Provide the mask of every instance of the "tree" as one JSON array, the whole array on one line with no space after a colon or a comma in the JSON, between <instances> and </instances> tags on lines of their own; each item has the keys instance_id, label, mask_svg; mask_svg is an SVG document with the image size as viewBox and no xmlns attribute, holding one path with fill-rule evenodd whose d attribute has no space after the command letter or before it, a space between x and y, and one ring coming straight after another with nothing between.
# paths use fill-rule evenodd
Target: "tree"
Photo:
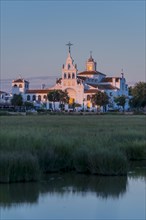
<instances>
[{"instance_id":1,"label":"tree","mask_svg":"<svg viewBox=\"0 0 146 220\"><path fill-rule=\"evenodd\" d=\"M133 108L138 108L136 109L144 108L146 105L146 83L144 82L139 82L137 83L136 83L134 87L131 89L131 93L132 97L130 101L130 106Z\"/></svg>"},{"instance_id":2,"label":"tree","mask_svg":"<svg viewBox=\"0 0 146 220\"><path fill-rule=\"evenodd\" d=\"M100 106L101 107L102 105L104 109L109 102L109 98L108 95L104 92L98 91L97 93L93 95L91 101L92 99L92 103L93 103Z\"/></svg>"},{"instance_id":3,"label":"tree","mask_svg":"<svg viewBox=\"0 0 146 220\"><path fill-rule=\"evenodd\" d=\"M52 102L53 102L54 108L55 111L55 102L59 102L60 98L60 94L59 90L52 90L54 91L50 91L47 96L48 100Z\"/></svg>"},{"instance_id":4,"label":"tree","mask_svg":"<svg viewBox=\"0 0 146 220\"><path fill-rule=\"evenodd\" d=\"M128 89L129 96L132 96L132 89L133 89L131 85Z\"/></svg>"},{"instance_id":5,"label":"tree","mask_svg":"<svg viewBox=\"0 0 146 220\"><path fill-rule=\"evenodd\" d=\"M34 108L34 104L31 102L26 101L25 100L24 105L26 109L26 110Z\"/></svg>"},{"instance_id":6,"label":"tree","mask_svg":"<svg viewBox=\"0 0 146 220\"><path fill-rule=\"evenodd\" d=\"M66 91L58 90L54 90L48 93L48 100L53 102L54 106L54 111L55 109L55 102L60 102L61 109L63 109L64 104L67 103L68 103L69 99L68 94Z\"/></svg>"},{"instance_id":7,"label":"tree","mask_svg":"<svg viewBox=\"0 0 146 220\"><path fill-rule=\"evenodd\" d=\"M65 91L59 90L59 98L61 110L63 110L65 104L69 102L69 97L67 91Z\"/></svg>"},{"instance_id":8,"label":"tree","mask_svg":"<svg viewBox=\"0 0 146 220\"><path fill-rule=\"evenodd\" d=\"M119 107L120 105L123 109L123 113L125 109L126 100L126 96L124 95L120 95L122 96L115 97L114 100Z\"/></svg>"},{"instance_id":9,"label":"tree","mask_svg":"<svg viewBox=\"0 0 146 220\"><path fill-rule=\"evenodd\" d=\"M21 94L14 94L12 99L11 100L11 104L15 106L14 107L18 106L21 107L23 103L23 99Z\"/></svg>"}]
</instances>

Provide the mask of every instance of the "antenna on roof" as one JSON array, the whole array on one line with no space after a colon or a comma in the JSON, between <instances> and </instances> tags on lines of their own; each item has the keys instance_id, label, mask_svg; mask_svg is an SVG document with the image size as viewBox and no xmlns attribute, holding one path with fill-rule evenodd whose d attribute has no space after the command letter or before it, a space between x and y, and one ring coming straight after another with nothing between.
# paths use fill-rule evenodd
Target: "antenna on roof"
<instances>
[{"instance_id":1,"label":"antenna on roof","mask_svg":"<svg viewBox=\"0 0 146 220\"><path fill-rule=\"evenodd\" d=\"M22 77L20 73L19 75L19 79L22 79Z\"/></svg>"}]
</instances>

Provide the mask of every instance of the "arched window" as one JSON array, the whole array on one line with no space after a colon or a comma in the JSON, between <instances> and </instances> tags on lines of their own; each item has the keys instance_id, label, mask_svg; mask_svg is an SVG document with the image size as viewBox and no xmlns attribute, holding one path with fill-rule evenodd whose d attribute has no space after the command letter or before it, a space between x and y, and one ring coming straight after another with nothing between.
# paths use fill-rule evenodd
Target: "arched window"
<instances>
[{"instance_id":1,"label":"arched window","mask_svg":"<svg viewBox=\"0 0 146 220\"><path fill-rule=\"evenodd\" d=\"M70 68L70 64L68 64L68 71Z\"/></svg>"},{"instance_id":2,"label":"arched window","mask_svg":"<svg viewBox=\"0 0 146 220\"><path fill-rule=\"evenodd\" d=\"M38 101L41 101L41 95L38 96Z\"/></svg>"},{"instance_id":3,"label":"arched window","mask_svg":"<svg viewBox=\"0 0 146 220\"><path fill-rule=\"evenodd\" d=\"M66 73L64 73L64 79L66 79Z\"/></svg>"},{"instance_id":4,"label":"arched window","mask_svg":"<svg viewBox=\"0 0 146 220\"><path fill-rule=\"evenodd\" d=\"M90 98L90 95L87 95L87 99L89 102Z\"/></svg>"},{"instance_id":5,"label":"arched window","mask_svg":"<svg viewBox=\"0 0 146 220\"><path fill-rule=\"evenodd\" d=\"M47 96L45 94L43 97L45 101L47 100Z\"/></svg>"},{"instance_id":6,"label":"arched window","mask_svg":"<svg viewBox=\"0 0 146 220\"><path fill-rule=\"evenodd\" d=\"M68 79L72 78L71 77L70 73L68 73Z\"/></svg>"},{"instance_id":7,"label":"arched window","mask_svg":"<svg viewBox=\"0 0 146 220\"><path fill-rule=\"evenodd\" d=\"M19 88L22 88L22 84L19 84Z\"/></svg>"},{"instance_id":8,"label":"arched window","mask_svg":"<svg viewBox=\"0 0 146 220\"><path fill-rule=\"evenodd\" d=\"M17 84L15 84L14 87L17 87Z\"/></svg>"},{"instance_id":9,"label":"arched window","mask_svg":"<svg viewBox=\"0 0 146 220\"><path fill-rule=\"evenodd\" d=\"M75 74L73 72L72 74L72 79L76 78L75 77Z\"/></svg>"},{"instance_id":10,"label":"arched window","mask_svg":"<svg viewBox=\"0 0 146 220\"><path fill-rule=\"evenodd\" d=\"M27 95L27 101L30 101L30 95Z\"/></svg>"},{"instance_id":11,"label":"arched window","mask_svg":"<svg viewBox=\"0 0 146 220\"><path fill-rule=\"evenodd\" d=\"M33 95L32 98L33 101L37 100L36 99L36 95Z\"/></svg>"}]
</instances>

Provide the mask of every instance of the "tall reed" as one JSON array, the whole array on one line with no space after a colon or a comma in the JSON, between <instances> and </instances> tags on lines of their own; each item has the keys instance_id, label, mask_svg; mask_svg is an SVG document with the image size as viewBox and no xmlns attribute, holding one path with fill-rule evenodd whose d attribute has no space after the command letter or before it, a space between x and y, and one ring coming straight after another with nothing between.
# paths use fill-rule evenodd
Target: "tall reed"
<instances>
[{"instance_id":1,"label":"tall reed","mask_svg":"<svg viewBox=\"0 0 146 220\"><path fill-rule=\"evenodd\" d=\"M1 116L0 145L0 182L23 181L31 181L39 179L40 173L66 171L74 170L78 172L83 172L102 175L122 175L127 173L129 160L146 160L145 115L135 116L128 116L122 115L118 116L106 115L83 116L55 115L41 115L39 116Z\"/></svg>"}]
</instances>

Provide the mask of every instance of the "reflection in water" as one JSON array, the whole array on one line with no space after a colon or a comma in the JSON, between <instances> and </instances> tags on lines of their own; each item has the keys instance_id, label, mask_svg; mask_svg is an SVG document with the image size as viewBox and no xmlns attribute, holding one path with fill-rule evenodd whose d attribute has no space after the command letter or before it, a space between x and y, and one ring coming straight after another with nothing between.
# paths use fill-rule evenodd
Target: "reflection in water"
<instances>
[{"instance_id":1,"label":"reflection in water","mask_svg":"<svg viewBox=\"0 0 146 220\"><path fill-rule=\"evenodd\" d=\"M49 193L52 195L54 193L62 196L66 193L72 192L72 194L77 194L86 195L86 193L93 192L99 197L106 198L110 197L113 198L117 198L122 195L126 192L127 180L127 176L113 177L102 177L85 175L69 174L51 174L47 176L46 175L44 180L38 183L25 183L1 184L0 189L0 207L7 207L12 205L10 204L16 204L25 203L29 204L33 203L37 203L39 195Z\"/></svg>"},{"instance_id":2,"label":"reflection in water","mask_svg":"<svg viewBox=\"0 0 146 220\"><path fill-rule=\"evenodd\" d=\"M0 184L0 219L22 219L26 220L33 219L99 219L111 219L116 220L121 219L125 220L129 219L136 220L140 219L142 220L146 219L146 208L145 210L146 199L145 195L146 191L146 169L139 168L139 165L136 172L129 172L128 176L112 177L102 177L86 175L68 174L51 174L45 177L43 181L35 183Z\"/></svg>"}]
</instances>

